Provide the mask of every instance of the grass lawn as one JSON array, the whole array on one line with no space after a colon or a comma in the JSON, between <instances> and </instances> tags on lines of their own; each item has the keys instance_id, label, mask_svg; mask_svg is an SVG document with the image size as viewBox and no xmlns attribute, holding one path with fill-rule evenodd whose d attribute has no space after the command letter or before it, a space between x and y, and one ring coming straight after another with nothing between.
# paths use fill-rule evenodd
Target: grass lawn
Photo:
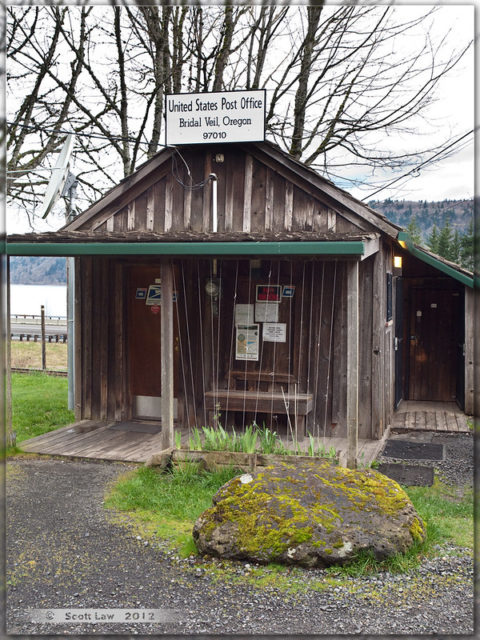
<instances>
[{"instance_id":1,"label":"grass lawn","mask_svg":"<svg viewBox=\"0 0 480 640\"><path fill-rule=\"evenodd\" d=\"M19 368L41 368L41 342L22 342L11 340L11 366ZM46 342L46 368L53 370L67 370L67 351L68 345L63 343L50 343Z\"/></svg>"},{"instance_id":2,"label":"grass lawn","mask_svg":"<svg viewBox=\"0 0 480 640\"><path fill-rule=\"evenodd\" d=\"M161 538L166 541L171 548L177 550L183 558L197 551L192 536L193 525L199 515L211 505L212 497L220 487L237 474L227 468L215 473L199 471L195 463L187 463L183 469L176 469L175 473L160 473L153 468L143 467L134 472L129 473L117 482L105 499L105 507L133 515L132 521L138 525L144 536Z\"/></svg>"},{"instance_id":3,"label":"grass lawn","mask_svg":"<svg viewBox=\"0 0 480 640\"><path fill-rule=\"evenodd\" d=\"M12 373L12 421L13 429L16 433L17 444L32 437L37 436L68 424L74 421L74 412L68 410L68 393L67 378L51 376L41 373Z\"/></svg>"}]
</instances>

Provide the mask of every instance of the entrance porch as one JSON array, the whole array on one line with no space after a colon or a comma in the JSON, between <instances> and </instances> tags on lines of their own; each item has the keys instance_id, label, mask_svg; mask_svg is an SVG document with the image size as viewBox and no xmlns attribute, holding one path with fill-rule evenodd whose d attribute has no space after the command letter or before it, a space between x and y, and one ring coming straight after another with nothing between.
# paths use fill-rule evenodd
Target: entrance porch
<instances>
[{"instance_id":1,"label":"entrance porch","mask_svg":"<svg viewBox=\"0 0 480 640\"><path fill-rule=\"evenodd\" d=\"M140 463L146 463L151 456L162 452L162 438L161 427L158 422L150 422L130 421L122 423L89 421L85 420L30 439L21 443L21 448L24 452L67 457ZM378 456L385 443L385 437L380 440L366 439L358 439L358 462L360 466L367 466ZM341 466L346 466L347 458L348 442L346 437L321 437L315 439L316 446L322 446L328 451L332 446L338 452ZM189 431L186 427L182 429L182 446L188 446ZM302 451L308 451L309 438L299 438L299 445ZM281 434L282 443L287 447L293 443L285 434Z\"/></svg>"},{"instance_id":2,"label":"entrance porch","mask_svg":"<svg viewBox=\"0 0 480 640\"><path fill-rule=\"evenodd\" d=\"M411 401L402 401L398 409L393 416L392 431L398 433L412 431L457 432L470 432L466 416L461 410L455 402Z\"/></svg>"}]
</instances>

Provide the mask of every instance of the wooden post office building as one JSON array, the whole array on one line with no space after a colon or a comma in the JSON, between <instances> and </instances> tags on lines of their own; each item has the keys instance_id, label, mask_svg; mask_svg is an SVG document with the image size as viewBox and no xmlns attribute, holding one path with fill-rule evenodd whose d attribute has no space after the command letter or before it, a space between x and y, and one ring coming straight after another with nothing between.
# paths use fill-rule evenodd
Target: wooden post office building
<instances>
[{"instance_id":1,"label":"wooden post office building","mask_svg":"<svg viewBox=\"0 0 480 640\"><path fill-rule=\"evenodd\" d=\"M77 421L162 421L163 445L172 444L173 424L181 428L220 424L239 428L253 422L323 438L348 437L354 449L358 438L381 440L402 401L456 402L467 415L473 413L473 274L414 245L402 229L269 142L221 145L203 145L164 149L58 232L8 237L8 254L75 256L75 409Z\"/></svg>"}]
</instances>

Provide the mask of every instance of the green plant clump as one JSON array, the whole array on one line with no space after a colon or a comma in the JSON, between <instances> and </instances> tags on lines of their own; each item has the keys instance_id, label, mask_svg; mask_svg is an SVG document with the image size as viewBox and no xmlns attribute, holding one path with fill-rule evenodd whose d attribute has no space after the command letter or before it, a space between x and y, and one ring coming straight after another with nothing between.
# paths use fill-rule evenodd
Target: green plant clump
<instances>
[{"instance_id":1,"label":"green plant clump","mask_svg":"<svg viewBox=\"0 0 480 640\"><path fill-rule=\"evenodd\" d=\"M264 425L261 427L255 423L246 427L243 433L238 433L233 429L230 433L219 422L216 427L204 426L200 429L196 427L192 430L188 446L191 451L222 451L250 453L258 452L263 454L284 455L302 455L298 442L293 443L293 448L286 448L278 434ZM306 454L312 457L320 457L335 460L337 456L337 452L333 446L328 448L321 444L315 447L315 438L309 433L310 444ZM181 448L181 436L177 431L175 435L176 447Z\"/></svg>"},{"instance_id":2,"label":"green plant clump","mask_svg":"<svg viewBox=\"0 0 480 640\"><path fill-rule=\"evenodd\" d=\"M253 426L246 427L244 433L238 434L234 430L230 433L223 428L221 424L215 427L202 427L201 431L195 427L192 431L192 435L189 439L189 450L217 451L226 451L235 452L254 453L256 449L257 437L257 433Z\"/></svg>"}]
</instances>

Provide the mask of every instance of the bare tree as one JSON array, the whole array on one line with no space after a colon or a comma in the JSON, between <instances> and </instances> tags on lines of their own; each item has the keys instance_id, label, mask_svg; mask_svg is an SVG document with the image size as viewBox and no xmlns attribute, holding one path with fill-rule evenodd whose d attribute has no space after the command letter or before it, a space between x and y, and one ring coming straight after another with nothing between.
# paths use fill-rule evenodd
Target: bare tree
<instances>
[{"instance_id":1,"label":"bare tree","mask_svg":"<svg viewBox=\"0 0 480 640\"><path fill-rule=\"evenodd\" d=\"M104 7L9 7L7 24L8 74L8 191L14 201L27 204L37 200L49 174L34 173L62 143L66 130L78 132L77 171L85 200L95 199L104 189L132 171L161 147L164 97L168 93L266 88L267 92L266 124L269 138L297 158L335 178L344 167L375 170L384 167L400 170L431 157L438 159L458 132L448 132L436 145L418 134L419 129L434 131L427 118L440 81L458 65L470 45L456 33L442 33L434 24L440 8L404 12L403 7L355 5L327 6L321 1L300 7L261 5L190 6L157 3ZM390 145L402 135L410 143ZM402 43L411 40L408 50Z\"/></svg>"}]
</instances>

